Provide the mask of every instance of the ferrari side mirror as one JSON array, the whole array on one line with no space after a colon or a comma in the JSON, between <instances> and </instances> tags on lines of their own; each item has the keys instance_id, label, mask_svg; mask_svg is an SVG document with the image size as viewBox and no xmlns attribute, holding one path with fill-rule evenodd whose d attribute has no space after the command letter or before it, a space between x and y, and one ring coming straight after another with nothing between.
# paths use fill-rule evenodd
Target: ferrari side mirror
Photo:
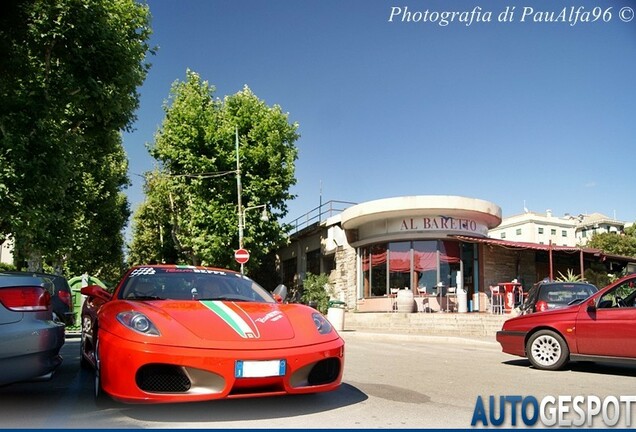
<instances>
[{"instance_id":1,"label":"ferrari side mirror","mask_svg":"<svg viewBox=\"0 0 636 432\"><path fill-rule=\"evenodd\" d=\"M280 303L284 302L288 294L288 291L286 286L282 284L279 284L275 289L273 292L273 296L275 300L279 303Z\"/></svg>"},{"instance_id":2,"label":"ferrari side mirror","mask_svg":"<svg viewBox=\"0 0 636 432\"><path fill-rule=\"evenodd\" d=\"M590 312L596 312L596 303L594 299L587 301L587 311Z\"/></svg>"},{"instance_id":3,"label":"ferrari side mirror","mask_svg":"<svg viewBox=\"0 0 636 432\"><path fill-rule=\"evenodd\" d=\"M109 301L112 297L111 293L110 293L98 285L89 285L80 289L81 294L90 297L94 297L99 298L105 301Z\"/></svg>"}]
</instances>

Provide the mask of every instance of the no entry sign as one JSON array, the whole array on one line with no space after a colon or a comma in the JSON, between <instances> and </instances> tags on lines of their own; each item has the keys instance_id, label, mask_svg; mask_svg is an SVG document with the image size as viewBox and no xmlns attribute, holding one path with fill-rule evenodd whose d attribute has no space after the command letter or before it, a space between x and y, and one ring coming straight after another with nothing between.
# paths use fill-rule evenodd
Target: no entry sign
<instances>
[{"instance_id":1,"label":"no entry sign","mask_svg":"<svg viewBox=\"0 0 636 432\"><path fill-rule=\"evenodd\" d=\"M236 250L234 256L236 261L240 264L244 264L248 261L250 256L249 252L245 249L240 249Z\"/></svg>"}]
</instances>

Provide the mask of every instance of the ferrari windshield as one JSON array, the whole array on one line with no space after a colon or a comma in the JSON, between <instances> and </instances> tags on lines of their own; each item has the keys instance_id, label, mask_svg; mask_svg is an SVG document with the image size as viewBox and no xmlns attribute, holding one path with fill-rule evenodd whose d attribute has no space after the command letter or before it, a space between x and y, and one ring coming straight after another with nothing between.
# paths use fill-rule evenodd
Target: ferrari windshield
<instances>
[{"instance_id":1,"label":"ferrari windshield","mask_svg":"<svg viewBox=\"0 0 636 432\"><path fill-rule=\"evenodd\" d=\"M167 268L148 267L135 269L131 272L118 293L118 298L133 300L221 300L255 302L274 302L273 297L263 288L250 279L240 274L218 270L185 267Z\"/></svg>"}]
</instances>

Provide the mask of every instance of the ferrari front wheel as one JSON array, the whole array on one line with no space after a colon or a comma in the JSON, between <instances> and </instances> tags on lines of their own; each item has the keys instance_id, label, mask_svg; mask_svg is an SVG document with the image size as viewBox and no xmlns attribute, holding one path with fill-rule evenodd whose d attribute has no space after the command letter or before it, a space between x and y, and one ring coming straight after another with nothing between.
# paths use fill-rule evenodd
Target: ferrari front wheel
<instances>
[{"instance_id":1,"label":"ferrari front wheel","mask_svg":"<svg viewBox=\"0 0 636 432\"><path fill-rule=\"evenodd\" d=\"M533 366L538 369L547 370L557 370L562 368L569 360L569 349L564 339L556 332L549 330L541 330L531 336L526 345L527 356Z\"/></svg>"},{"instance_id":2,"label":"ferrari front wheel","mask_svg":"<svg viewBox=\"0 0 636 432\"><path fill-rule=\"evenodd\" d=\"M99 342L98 339L95 343L94 352L95 365L94 372L94 393L95 401L96 405L101 406L105 405L109 399L105 392L103 391L101 383L101 376L102 372L101 363L99 355Z\"/></svg>"}]
</instances>

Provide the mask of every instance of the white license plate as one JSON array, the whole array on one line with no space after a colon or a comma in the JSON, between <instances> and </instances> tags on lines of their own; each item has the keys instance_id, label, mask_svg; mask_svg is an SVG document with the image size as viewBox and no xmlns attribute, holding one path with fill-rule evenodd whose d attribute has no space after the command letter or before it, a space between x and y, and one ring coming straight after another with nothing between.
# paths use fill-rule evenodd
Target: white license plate
<instances>
[{"instance_id":1,"label":"white license plate","mask_svg":"<svg viewBox=\"0 0 636 432\"><path fill-rule=\"evenodd\" d=\"M286 364L285 360L271 360L267 361L236 361L235 366L235 378L256 378L281 376L285 375Z\"/></svg>"}]
</instances>

